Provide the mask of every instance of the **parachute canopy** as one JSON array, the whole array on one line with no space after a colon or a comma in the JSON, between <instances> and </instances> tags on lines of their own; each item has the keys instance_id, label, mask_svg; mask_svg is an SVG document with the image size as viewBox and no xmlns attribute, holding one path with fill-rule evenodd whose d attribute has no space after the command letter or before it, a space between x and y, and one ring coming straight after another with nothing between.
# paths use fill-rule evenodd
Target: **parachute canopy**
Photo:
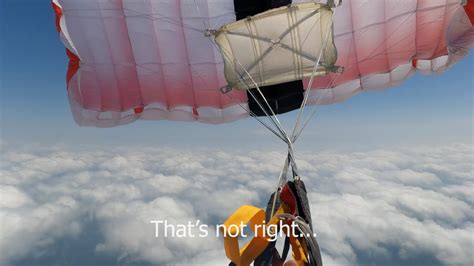
<instances>
[{"instance_id":1,"label":"parachute canopy","mask_svg":"<svg viewBox=\"0 0 474 266\"><path fill-rule=\"evenodd\" d=\"M340 101L365 90L380 89L396 85L418 70L425 73L441 72L464 56L474 44L474 0L344 0L338 7L301 0L275 0L257 1L235 0L142 0L126 1L84 0L53 0L53 7L57 16L57 28L70 60L67 76L67 85L71 108L76 121L81 125L106 127L129 123L137 119L196 121L208 123L230 122L252 114L259 115L263 114L249 94L258 84L275 114L299 108L303 98L304 88L310 85L308 104L328 104ZM310 77L316 76L313 82L309 82Z\"/></svg>"}]
</instances>

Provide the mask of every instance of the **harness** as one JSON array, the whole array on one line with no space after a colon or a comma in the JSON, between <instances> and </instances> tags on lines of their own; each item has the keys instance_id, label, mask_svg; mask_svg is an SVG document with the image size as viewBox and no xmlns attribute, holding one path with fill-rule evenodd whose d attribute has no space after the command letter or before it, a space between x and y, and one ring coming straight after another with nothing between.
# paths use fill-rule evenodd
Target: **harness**
<instances>
[{"instance_id":1,"label":"harness","mask_svg":"<svg viewBox=\"0 0 474 266\"><path fill-rule=\"evenodd\" d=\"M226 255L230 261L230 266L245 266L249 265L253 262L255 266L278 266L283 265L288 255L291 246L292 252L292 256L299 266L322 266L320 249L312 230L311 215L304 183L300 178L296 176L293 181L288 181L276 192L272 194L269 200L265 212L263 209L248 205L242 206L233 213L225 222L222 232L224 236L224 244ZM242 247L239 246L239 237L242 232L242 225L247 225L252 231L256 235ZM276 247L276 239L272 238L279 234L285 236L284 248L280 255ZM273 210L271 206L275 206Z\"/></svg>"}]
</instances>

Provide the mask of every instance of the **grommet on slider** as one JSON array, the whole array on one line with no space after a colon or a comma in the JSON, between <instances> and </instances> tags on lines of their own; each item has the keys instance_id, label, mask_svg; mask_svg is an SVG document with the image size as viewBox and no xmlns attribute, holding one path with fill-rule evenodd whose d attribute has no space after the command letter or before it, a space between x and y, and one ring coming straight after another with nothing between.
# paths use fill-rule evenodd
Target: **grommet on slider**
<instances>
[{"instance_id":1,"label":"grommet on slider","mask_svg":"<svg viewBox=\"0 0 474 266\"><path fill-rule=\"evenodd\" d=\"M334 8L341 5L342 4L342 0L333 0L328 0L327 2L327 6L331 7L329 8ZM336 1L337 1L337 5L336 2Z\"/></svg>"},{"instance_id":2,"label":"grommet on slider","mask_svg":"<svg viewBox=\"0 0 474 266\"><path fill-rule=\"evenodd\" d=\"M233 89L231 85L227 84L229 85L226 85L222 87L219 89L221 92L221 93L225 94L229 93Z\"/></svg>"},{"instance_id":3,"label":"grommet on slider","mask_svg":"<svg viewBox=\"0 0 474 266\"><path fill-rule=\"evenodd\" d=\"M344 67L338 66L334 66L330 67L327 69L331 72L341 74L344 72L344 69L345 71Z\"/></svg>"},{"instance_id":4,"label":"grommet on slider","mask_svg":"<svg viewBox=\"0 0 474 266\"><path fill-rule=\"evenodd\" d=\"M204 31L204 36L208 37L215 36L217 35L218 31L218 30L213 29L209 28Z\"/></svg>"}]
</instances>

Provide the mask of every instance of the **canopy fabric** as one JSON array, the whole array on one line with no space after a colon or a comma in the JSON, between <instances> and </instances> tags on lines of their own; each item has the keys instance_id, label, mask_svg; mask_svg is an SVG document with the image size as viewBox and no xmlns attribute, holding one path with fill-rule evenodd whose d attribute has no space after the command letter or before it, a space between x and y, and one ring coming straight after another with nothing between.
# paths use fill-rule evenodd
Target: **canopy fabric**
<instances>
[{"instance_id":1,"label":"canopy fabric","mask_svg":"<svg viewBox=\"0 0 474 266\"><path fill-rule=\"evenodd\" d=\"M205 34L209 28L215 30L236 20L234 2L239 0L136 0L132 1L76 0L53 0L53 6L57 16L57 27L70 59L67 81L69 100L75 120L81 125L107 127L129 123L138 119L193 121L208 123L219 123L230 122L248 116L248 98L246 92L236 90L223 94L220 88L229 84L225 76L223 56ZM441 72L464 56L474 44L473 11L474 1L446 0L344 0L335 13L333 28L337 59L335 65L344 68L343 74L332 73L315 78L309 97L309 104L330 104L346 99L362 91L389 87L398 84L417 71L425 73ZM313 1L294 0L293 4Z\"/></svg>"}]
</instances>

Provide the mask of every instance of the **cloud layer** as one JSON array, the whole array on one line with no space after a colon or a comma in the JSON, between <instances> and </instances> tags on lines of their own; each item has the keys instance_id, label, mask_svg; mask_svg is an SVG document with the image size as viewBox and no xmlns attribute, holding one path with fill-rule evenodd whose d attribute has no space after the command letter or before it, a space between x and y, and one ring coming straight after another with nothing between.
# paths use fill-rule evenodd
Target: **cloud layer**
<instances>
[{"instance_id":1,"label":"cloud layer","mask_svg":"<svg viewBox=\"0 0 474 266\"><path fill-rule=\"evenodd\" d=\"M190 150L166 148L120 148L105 150L97 148L79 150L62 147L32 147L20 150L3 143L2 147L0 186L0 265L11 265L39 261L60 264L78 265L93 264L223 265L227 263L221 241L213 236L205 238L156 238L151 220L167 220L172 223L184 223L197 220L210 225L223 222L230 213L244 203L263 207L274 186L284 158L284 153L257 151ZM473 264L472 243L474 231L474 165L473 145L456 144L437 147L419 147L346 153L338 152L301 152L298 158L299 170L309 190L314 224L323 253L325 265L383 264L388 265L451 264L464 265Z\"/></svg>"}]
</instances>

